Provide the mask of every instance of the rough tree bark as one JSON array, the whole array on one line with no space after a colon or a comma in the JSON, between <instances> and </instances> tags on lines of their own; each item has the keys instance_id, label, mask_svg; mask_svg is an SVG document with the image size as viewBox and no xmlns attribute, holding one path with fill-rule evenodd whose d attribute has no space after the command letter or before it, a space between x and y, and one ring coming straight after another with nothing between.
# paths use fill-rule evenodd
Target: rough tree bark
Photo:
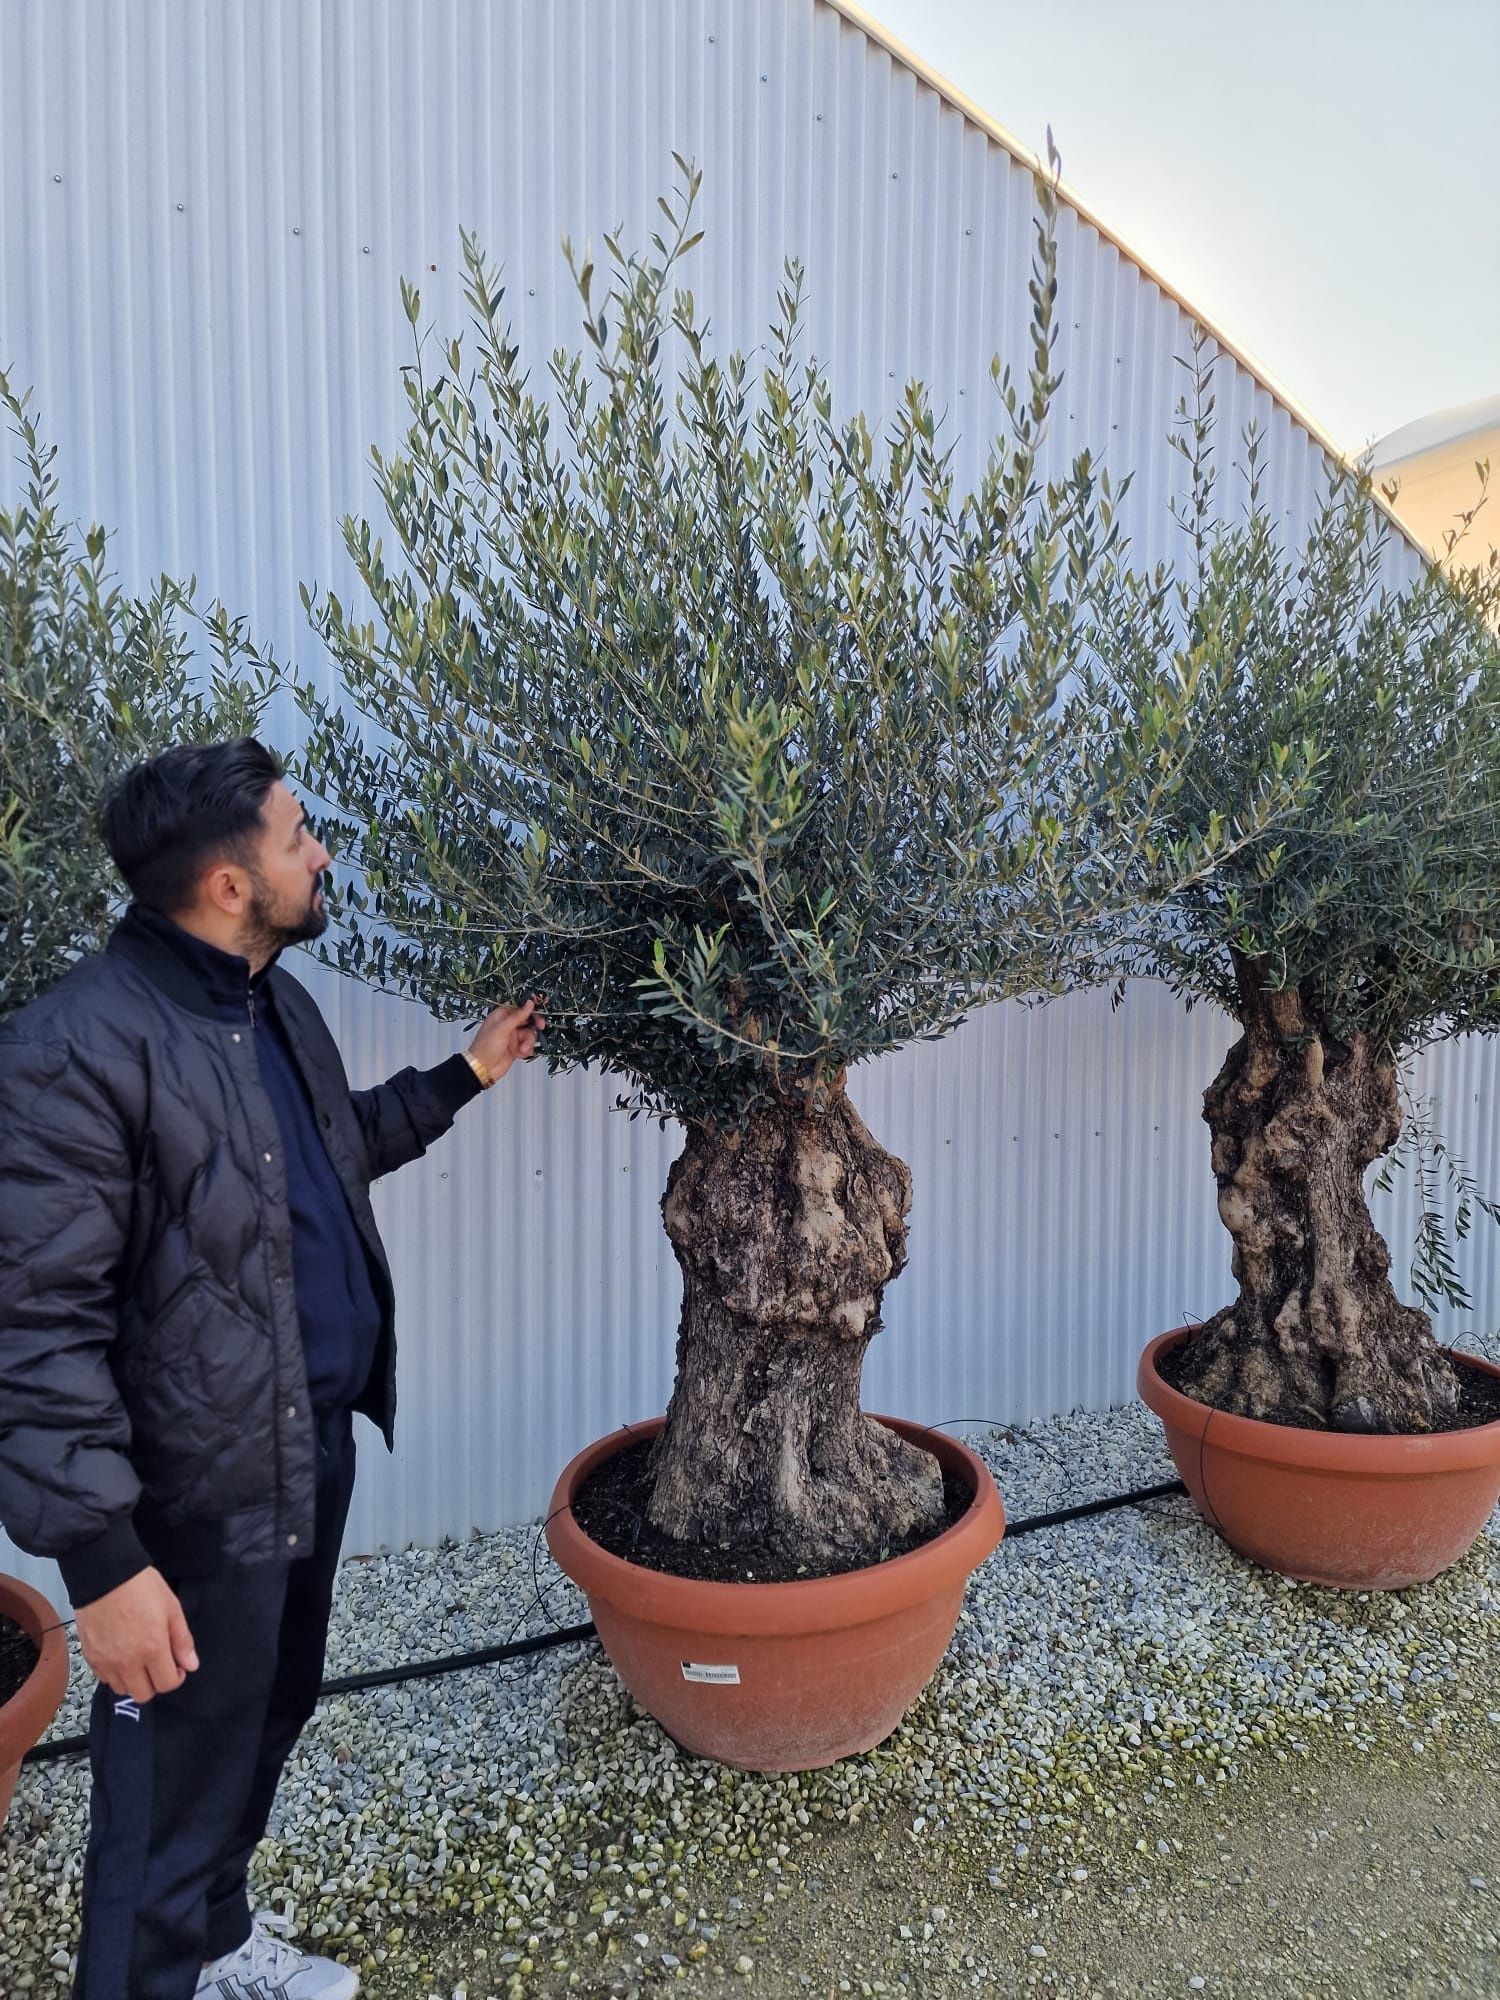
<instances>
[{"instance_id":1,"label":"rough tree bark","mask_svg":"<svg viewBox=\"0 0 1500 2000\"><path fill-rule=\"evenodd\" d=\"M879 1327L882 1290L904 1265L911 1186L908 1168L873 1140L844 1094L841 1078L827 1109L814 1117L791 1105L756 1114L743 1133L694 1130L671 1172L661 1208L685 1282L674 1393L652 1459L651 1524L680 1540L737 1545L764 1543L812 1569L872 1563L892 1540L943 1526L942 1481L937 1461L860 1412L860 1384L865 1349Z\"/></svg>"},{"instance_id":2,"label":"rough tree bark","mask_svg":"<svg viewBox=\"0 0 1500 2000\"><path fill-rule=\"evenodd\" d=\"M1400 1135L1401 1113L1395 1065L1363 1032L1345 1044L1332 1035L1297 990L1268 991L1253 961L1238 961L1243 1034L1205 1095L1220 1216L1232 1236L1239 1298L1207 1322L1188 1346L1180 1387L1230 1413L1306 1427L1381 1433L1422 1432L1445 1426L1457 1409L1458 1385L1452 1366L1434 1340L1427 1314L1401 1303L1389 1282L1390 1254L1370 1215L1364 1193L1364 1173Z\"/></svg>"}]
</instances>

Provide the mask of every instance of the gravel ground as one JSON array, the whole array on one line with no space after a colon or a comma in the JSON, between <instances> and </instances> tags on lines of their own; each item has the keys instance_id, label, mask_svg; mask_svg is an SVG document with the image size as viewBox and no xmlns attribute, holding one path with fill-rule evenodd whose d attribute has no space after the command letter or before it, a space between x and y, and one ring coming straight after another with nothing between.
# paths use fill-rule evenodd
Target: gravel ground
<instances>
[{"instance_id":1,"label":"gravel ground","mask_svg":"<svg viewBox=\"0 0 1500 2000\"><path fill-rule=\"evenodd\" d=\"M743 1990L955 1993L1032 1985L1061 1992L1156 1992L1156 1985L1093 1982L1074 1920L1106 1882L1117 1923L1135 1869L1139 1911L1190 1910L1213 1828L1271 1825L1308 1759L1401 1773L1386 1809L1410 1798L1414 1841L1429 1807L1409 1776L1436 1745L1471 1741L1459 1766L1469 1781L1500 1764L1500 1514L1465 1561L1423 1591L1350 1597L1286 1582L1240 1564L1181 1501L1168 1499L1005 1544L975 1577L955 1640L936 1679L894 1736L875 1753L803 1777L757 1778L686 1758L633 1706L592 1646L324 1703L298 1749L257 1867L267 1902L293 1911L301 1933L366 1971L366 1991L387 2000L567 1993L631 1995L669 1978L694 1995ZM546 1609L532 1607L534 1527L344 1566L330 1654L330 1674L455 1651L587 1616L583 1602L540 1554ZM0 1850L0 1992L62 1992L75 1927L87 1773L77 1761L25 1770ZM1171 1477L1155 1421L1137 1407L979 1437L1013 1518ZM864 1884L867 1928L853 1907L814 1949L823 1883ZM57 1731L82 1725L81 1668ZM1355 1994L1359 1985L1276 1986L1238 1990ZM969 1904L1021 1951L1019 1975ZM1163 1993L1201 1989L1162 1958ZM944 1881L963 1886L963 1913L931 1900ZM1497 1989L1415 1983L1409 1968L1396 1991Z\"/></svg>"},{"instance_id":2,"label":"gravel ground","mask_svg":"<svg viewBox=\"0 0 1500 2000\"><path fill-rule=\"evenodd\" d=\"M1500 1731L1480 1707L1419 1739L1387 1731L1374 1754L1353 1756L1327 1732L1302 1755L1247 1764L1232 1783L1164 1795L1134 1823L1088 1829L1068 1860L1009 1867L996 1887L984 1862L912 1837L908 1823L888 1811L820 1835L816 1860L790 1865L768 1893L755 1866L685 1873L690 1896L725 1941L719 1960L687 1961L681 2000L749 2000L755 1991L799 2000L851 1994L956 2000L979 1987L992 1993L1164 2000L1201 1993L1247 2000L1389 2000L1396 1994L1492 1996L1500 1992L1500 1882L1493 1879L1500 1832ZM474 1999L492 1991L491 1942L468 1917L415 1924L430 1975L420 1980L388 1969L378 1988L384 2000L444 2000L457 1989ZM620 1992L642 1983L627 1955L578 1984L585 1993ZM545 1972L530 1984L534 1993L567 1993L567 1974ZM742 1951L753 1959L749 1979L730 1970Z\"/></svg>"}]
</instances>

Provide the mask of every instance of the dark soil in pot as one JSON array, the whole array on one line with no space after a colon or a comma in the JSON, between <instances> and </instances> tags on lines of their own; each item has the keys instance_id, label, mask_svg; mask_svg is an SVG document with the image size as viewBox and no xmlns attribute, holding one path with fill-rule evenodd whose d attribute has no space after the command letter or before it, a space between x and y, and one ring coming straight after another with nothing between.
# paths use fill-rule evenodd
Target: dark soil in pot
<instances>
[{"instance_id":1,"label":"dark soil in pot","mask_svg":"<svg viewBox=\"0 0 1500 2000\"><path fill-rule=\"evenodd\" d=\"M12 1698L30 1676L38 1660L38 1649L29 1635L17 1623L0 1613L0 1706Z\"/></svg>"},{"instance_id":2,"label":"dark soil in pot","mask_svg":"<svg viewBox=\"0 0 1500 2000\"><path fill-rule=\"evenodd\" d=\"M1455 1354L1453 1358L1460 1389L1458 1409L1450 1422L1437 1428L1444 1432L1464 1431L1500 1421L1500 1381L1486 1371L1466 1365L1463 1356ZM1161 1354L1156 1369L1163 1381L1180 1394L1192 1396L1193 1392L1184 1379L1191 1345L1190 1339ZM1261 1420L1275 1423L1282 1420L1269 1416ZM1309 1428L1304 1425L1285 1425L1289 1428Z\"/></svg>"},{"instance_id":3,"label":"dark soil in pot","mask_svg":"<svg viewBox=\"0 0 1500 2000\"><path fill-rule=\"evenodd\" d=\"M646 1520L651 1442L628 1446L598 1467L579 1491L572 1510L579 1527L602 1548L620 1558L657 1571L703 1581L742 1582L791 1582L844 1573L864 1565L806 1567L768 1545L739 1543L731 1547L711 1547L679 1541L656 1530ZM974 1498L971 1488L949 1473L943 1473L944 1518L935 1532L943 1533L962 1517ZM918 1534L882 1549L880 1560L894 1559L934 1538L932 1534Z\"/></svg>"}]
</instances>

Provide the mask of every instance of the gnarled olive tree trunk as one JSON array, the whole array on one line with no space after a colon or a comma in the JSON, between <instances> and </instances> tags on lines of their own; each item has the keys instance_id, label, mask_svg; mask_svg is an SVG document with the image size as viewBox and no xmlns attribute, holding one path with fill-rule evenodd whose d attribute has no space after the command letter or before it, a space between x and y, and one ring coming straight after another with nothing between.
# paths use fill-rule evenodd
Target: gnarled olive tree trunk
<instances>
[{"instance_id":1,"label":"gnarled olive tree trunk","mask_svg":"<svg viewBox=\"0 0 1500 2000\"><path fill-rule=\"evenodd\" d=\"M811 1567L875 1561L889 1541L943 1525L942 1481L937 1461L860 1412L860 1380L865 1349L879 1327L882 1290L904 1265L911 1186L908 1168L873 1141L839 1084L827 1109L814 1117L791 1105L756 1113L743 1133L691 1129L685 1150L673 1165L661 1207L684 1280L675 1390L653 1455L650 1523L674 1537L713 1544L765 1543Z\"/></svg>"},{"instance_id":2,"label":"gnarled olive tree trunk","mask_svg":"<svg viewBox=\"0 0 1500 2000\"><path fill-rule=\"evenodd\" d=\"M1220 1216L1233 1237L1239 1298L1208 1321L1189 1346L1181 1387L1231 1413L1307 1427L1366 1432L1422 1432L1441 1426L1453 1416L1459 1395L1453 1369L1433 1339L1427 1314L1399 1302L1389 1280L1390 1254L1368 1211L1363 1176L1400 1135L1401 1115L1395 1064L1361 1032L1346 1045L1330 1034L1296 990L1271 991L1262 987L1254 964L1239 965L1243 1032L1205 1096Z\"/></svg>"}]
</instances>

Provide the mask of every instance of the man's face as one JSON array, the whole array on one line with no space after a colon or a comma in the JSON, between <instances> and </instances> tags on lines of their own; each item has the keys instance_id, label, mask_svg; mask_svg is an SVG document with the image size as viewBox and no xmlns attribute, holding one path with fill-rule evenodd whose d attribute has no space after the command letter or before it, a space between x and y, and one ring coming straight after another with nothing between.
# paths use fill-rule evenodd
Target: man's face
<instances>
[{"instance_id":1,"label":"man's face","mask_svg":"<svg viewBox=\"0 0 1500 2000\"><path fill-rule=\"evenodd\" d=\"M321 878L332 862L330 855L309 830L302 805L282 781L275 782L261 808L262 831L248 872L251 878L248 924L257 943L269 953L319 936L328 925Z\"/></svg>"}]
</instances>

